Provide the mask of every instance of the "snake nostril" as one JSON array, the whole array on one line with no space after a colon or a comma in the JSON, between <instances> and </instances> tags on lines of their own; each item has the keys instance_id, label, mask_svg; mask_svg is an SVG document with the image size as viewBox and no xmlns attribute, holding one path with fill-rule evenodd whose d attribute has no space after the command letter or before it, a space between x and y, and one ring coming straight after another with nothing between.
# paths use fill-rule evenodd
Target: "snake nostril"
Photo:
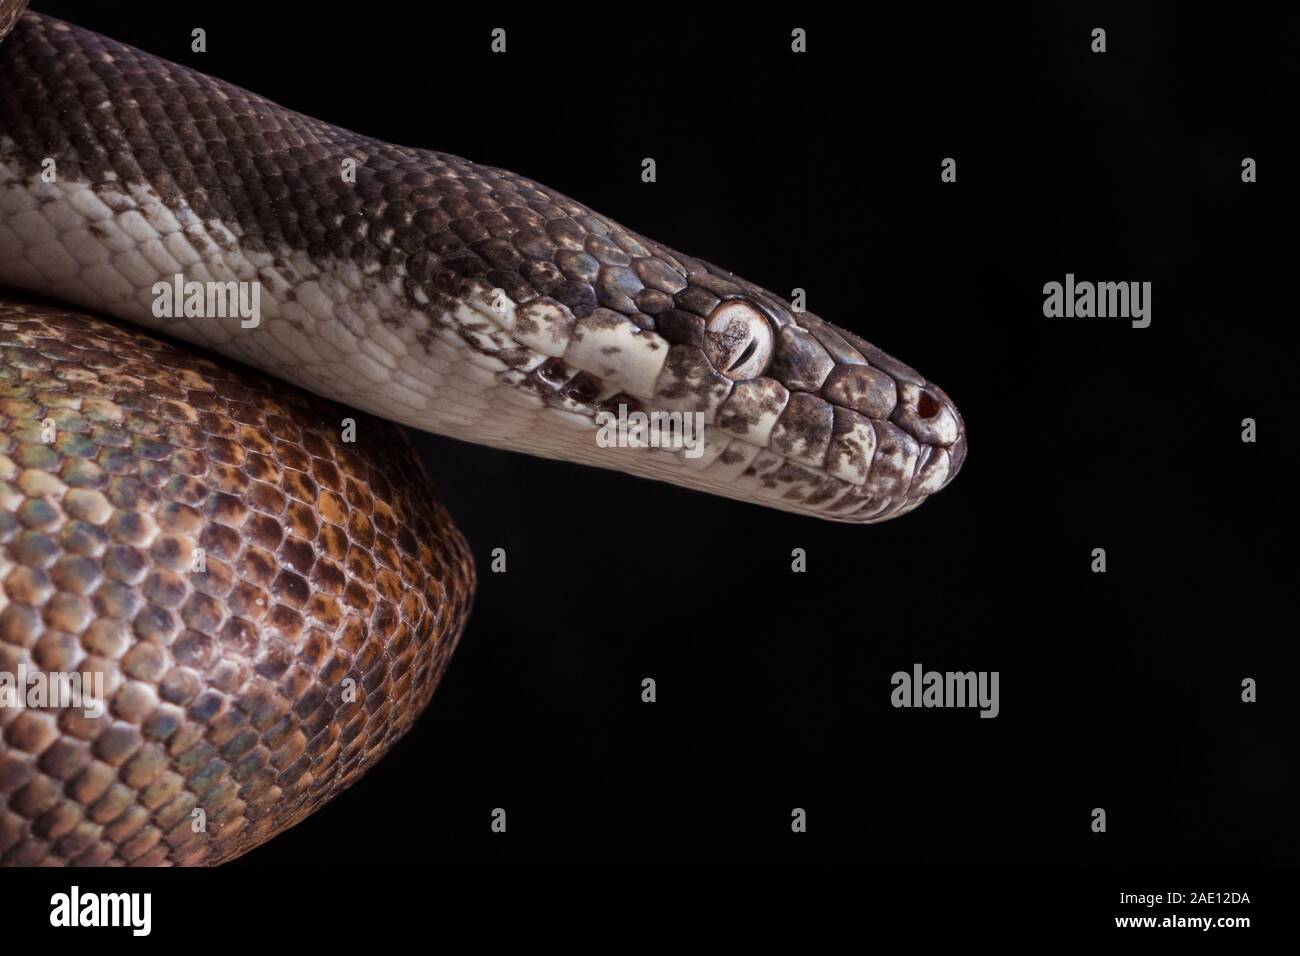
<instances>
[{"instance_id":1,"label":"snake nostril","mask_svg":"<svg viewBox=\"0 0 1300 956\"><path fill-rule=\"evenodd\" d=\"M941 407L938 399L928 392L923 391L920 395L917 406L918 415L923 419L929 419L935 417L939 412Z\"/></svg>"}]
</instances>

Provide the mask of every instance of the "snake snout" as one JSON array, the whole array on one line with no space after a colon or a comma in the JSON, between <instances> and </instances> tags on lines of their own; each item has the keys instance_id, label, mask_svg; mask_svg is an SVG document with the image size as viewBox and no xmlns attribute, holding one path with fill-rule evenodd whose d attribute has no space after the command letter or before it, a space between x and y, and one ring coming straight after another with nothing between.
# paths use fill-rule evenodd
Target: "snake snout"
<instances>
[{"instance_id":1,"label":"snake snout","mask_svg":"<svg viewBox=\"0 0 1300 956\"><path fill-rule=\"evenodd\" d=\"M965 460L967 449L967 442L964 422L956 406L943 390L931 383L918 387L905 385L899 389L900 403L893 420L919 442L920 450L916 471L919 477L932 462L944 457L946 464L943 473L927 484L927 494L947 486L957 474Z\"/></svg>"},{"instance_id":2,"label":"snake snout","mask_svg":"<svg viewBox=\"0 0 1300 956\"><path fill-rule=\"evenodd\" d=\"M949 483L963 464L967 450L963 419L949 395L911 368L849 331L806 312L775 312L778 323L773 354L764 374L771 377L778 420L765 443L767 451L785 460L775 465L770 455L756 457L750 470L759 470L760 490L778 493L782 502L798 503L800 510L835 520L857 523L876 523L908 512ZM718 425L728 431L735 417L725 402ZM771 303L770 293L750 288L750 295L762 304ZM756 389L757 383L736 390Z\"/></svg>"}]
</instances>

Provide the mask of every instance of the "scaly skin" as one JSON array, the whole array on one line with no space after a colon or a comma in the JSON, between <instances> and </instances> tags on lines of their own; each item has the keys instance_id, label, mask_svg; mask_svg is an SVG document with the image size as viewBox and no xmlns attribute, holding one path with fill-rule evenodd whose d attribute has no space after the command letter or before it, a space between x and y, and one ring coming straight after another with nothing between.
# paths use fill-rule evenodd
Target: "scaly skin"
<instances>
[{"instance_id":1,"label":"scaly skin","mask_svg":"<svg viewBox=\"0 0 1300 956\"><path fill-rule=\"evenodd\" d=\"M338 422L350 412L228 361L210 359L136 331L47 304L0 305L0 674L65 672L101 675L104 714L88 718L85 708L0 706L0 864L212 865L244 853L302 819L357 780L408 729L430 699L465 624L474 587L474 561L397 427L358 415L363 442L341 442ZM195 570L194 549L203 551L203 570Z\"/></svg>"},{"instance_id":2,"label":"scaly skin","mask_svg":"<svg viewBox=\"0 0 1300 956\"><path fill-rule=\"evenodd\" d=\"M386 144L294 113L253 94L59 21L28 13L0 50L0 281L124 318L206 346L311 390L406 424L473 441L655 477L743 500L844 521L877 521L910 510L952 478L966 454L962 421L942 391L905 366L857 338L716 267L669 250L524 177L441 153ZM708 428L703 456L597 445L595 415L618 407L699 413ZM190 279L261 282L263 318L256 329L225 318L157 318L153 285L179 273ZM51 159L58 179L42 181Z\"/></svg>"}]
</instances>

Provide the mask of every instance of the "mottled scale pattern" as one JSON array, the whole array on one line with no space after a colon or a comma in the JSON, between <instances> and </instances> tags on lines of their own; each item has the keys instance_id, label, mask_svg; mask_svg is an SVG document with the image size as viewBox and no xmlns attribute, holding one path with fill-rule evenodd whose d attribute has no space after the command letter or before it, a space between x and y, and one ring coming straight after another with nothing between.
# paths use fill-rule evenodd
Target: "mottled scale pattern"
<instances>
[{"instance_id":1,"label":"mottled scale pattern","mask_svg":"<svg viewBox=\"0 0 1300 956\"><path fill-rule=\"evenodd\" d=\"M307 388L405 424L489 445L622 470L760 504L842 521L873 522L909 511L953 478L965 457L965 427L947 395L914 371L855 336L716 266L673 251L526 177L439 152L387 144L301 115L241 89L54 19L28 12L0 48L0 282L118 316L206 346ZM262 291L262 324L246 330L232 319L155 317L153 283L179 274L196 281L257 281ZM698 458L662 450L598 446L596 415L618 409L699 413L705 424L709 452ZM765 341L747 352L750 331ZM802 244L803 235L772 239Z\"/></svg>"},{"instance_id":2,"label":"mottled scale pattern","mask_svg":"<svg viewBox=\"0 0 1300 956\"><path fill-rule=\"evenodd\" d=\"M0 672L85 672L103 675L105 712L94 718L75 708L0 707L0 864L215 864L241 854L302 819L359 778L404 733L429 701L461 632L475 586L472 560L398 427L272 381L234 363L202 357L146 334L54 306L0 303ZM356 441L342 441L343 418L356 419ZM196 833L196 807L206 814L206 830Z\"/></svg>"}]
</instances>

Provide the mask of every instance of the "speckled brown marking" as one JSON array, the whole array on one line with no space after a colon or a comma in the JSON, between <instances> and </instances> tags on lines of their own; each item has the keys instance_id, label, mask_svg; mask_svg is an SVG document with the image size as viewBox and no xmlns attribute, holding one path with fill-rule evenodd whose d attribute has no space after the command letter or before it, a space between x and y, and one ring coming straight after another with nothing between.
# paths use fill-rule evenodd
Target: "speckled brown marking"
<instances>
[{"instance_id":1,"label":"speckled brown marking","mask_svg":"<svg viewBox=\"0 0 1300 956\"><path fill-rule=\"evenodd\" d=\"M818 397L805 393L793 392L772 431L770 445L773 450L794 460L818 468L823 465L830 443L833 424L833 410L831 405Z\"/></svg>"},{"instance_id":2,"label":"speckled brown marking","mask_svg":"<svg viewBox=\"0 0 1300 956\"><path fill-rule=\"evenodd\" d=\"M834 404L848 408L871 418L889 418L898 400L895 381L882 371L862 365L841 365L832 370L822 387L822 395Z\"/></svg>"},{"instance_id":3,"label":"speckled brown marking","mask_svg":"<svg viewBox=\"0 0 1300 956\"><path fill-rule=\"evenodd\" d=\"M518 338L549 355L561 355L573 332L576 320L573 312L561 302L544 296L516 310L514 331Z\"/></svg>"},{"instance_id":4,"label":"speckled brown marking","mask_svg":"<svg viewBox=\"0 0 1300 956\"><path fill-rule=\"evenodd\" d=\"M714 369L700 350L688 346L671 345L655 391L657 399L668 400L667 407L672 409L710 413L718 407L731 391L734 383Z\"/></svg>"},{"instance_id":5,"label":"speckled brown marking","mask_svg":"<svg viewBox=\"0 0 1300 956\"><path fill-rule=\"evenodd\" d=\"M831 473L858 486L865 482L875 450L875 431L869 419L849 409L836 406L833 410L834 418L831 443L827 453L826 466Z\"/></svg>"},{"instance_id":6,"label":"speckled brown marking","mask_svg":"<svg viewBox=\"0 0 1300 956\"><path fill-rule=\"evenodd\" d=\"M761 419L767 416L780 416L790 398L790 392L774 379L760 378L736 383L730 395L719 411L717 422L719 427L738 437L748 437L752 429L758 426Z\"/></svg>"},{"instance_id":7,"label":"speckled brown marking","mask_svg":"<svg viewBox=\"0 0 1300 956\"><path fill-rule=\"evenodd\" d=\"M877 440L877 450L864 490L871 493L898 496L906 495L911 483L920 449L919 445L913 437L887 421L874 423Z\"/></svg>"}]
</instances>

